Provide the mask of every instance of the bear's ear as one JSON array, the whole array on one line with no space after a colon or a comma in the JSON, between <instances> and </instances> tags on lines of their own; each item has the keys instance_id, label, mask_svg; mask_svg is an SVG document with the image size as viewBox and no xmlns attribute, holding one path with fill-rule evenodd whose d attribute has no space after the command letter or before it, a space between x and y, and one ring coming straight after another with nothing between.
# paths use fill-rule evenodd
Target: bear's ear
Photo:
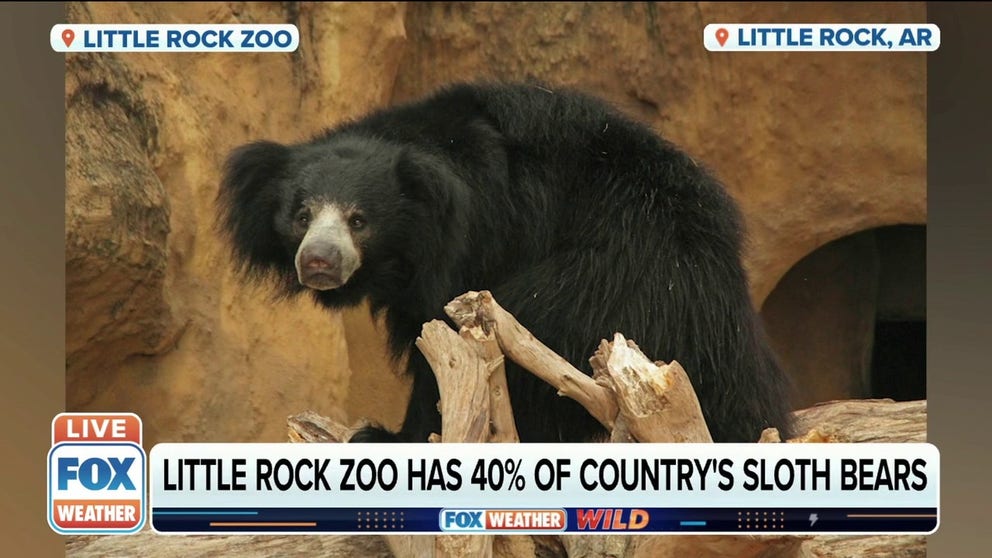
<instances>
[{"instance_id":1,"label":"bear's ear","mask_svg":"<svg viewBox=\"0 0 992 558\"><path fill-rule=\"evenodd\" d=\"M286 176L291 150L283 145L271 142L256 142L235 149L228 157L217 200L220 214L219 224L231 241L235 258L242 269L250 275L261 275L287 266L283 252L283 247L275 228L275 219L280 207L281 183Z\"/></svg>"},{"instance_id":2,"label":"bear's ear","mask_svg":"<svg viewBox=\"0 0 992 558\"><path fill-rule=\"evenodd\" d=\"M413 259L419 262L418 271L411 280L419 286L422 299L428 304L428 308L437 308L446 303L452 287L448 283L457 272L444 270L461 265L463 257L468 252L468 236L471 202L471 189L445 157L408 147L401 154L396 164L396 174L404 196L421 205L425 222L416 229Z\"/></svg>"},{"instance_id":3,"label":"bear's ear","mask_svg":"<svg viewBox=\"0 0 992 558\"><path fill-rule=\"evenodd\" d=\"M445 223L459 228L461 220L466 219L469 197L469 187L444 158L412 148L405 148L399 156L396 166L396 171L403 194L411 199L425 203L429 208L432 216L443 219Z\"/></svg>"}]
</instances>

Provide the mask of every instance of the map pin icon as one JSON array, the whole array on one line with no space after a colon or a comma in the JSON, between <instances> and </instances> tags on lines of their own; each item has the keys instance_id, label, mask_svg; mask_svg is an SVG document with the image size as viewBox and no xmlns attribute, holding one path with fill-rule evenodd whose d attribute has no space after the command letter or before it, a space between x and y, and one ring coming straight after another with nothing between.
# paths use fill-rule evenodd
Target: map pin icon
<instances>
[{"instance_id":1,"label":"map pin icon","mask_svg":"<svg viewBox=\"0 0 992 558\"><path fill-rule=\"evenodd\" d=\"M62 32L61 36L63 41L67 48L71 46L75 36L74 31L67 29Z\"/></svg>"},{"instance_id":2,"label":"map pin icon","mask_svg":"<svg viewBox=\"0 0 992 558\"><path fill-rule=\"evenodd\" d=\"M729 32L724 28L720 28L716 30L715 36L721 47L725 45L726 42L729 37Z\"/></svg>"}]
</instances>

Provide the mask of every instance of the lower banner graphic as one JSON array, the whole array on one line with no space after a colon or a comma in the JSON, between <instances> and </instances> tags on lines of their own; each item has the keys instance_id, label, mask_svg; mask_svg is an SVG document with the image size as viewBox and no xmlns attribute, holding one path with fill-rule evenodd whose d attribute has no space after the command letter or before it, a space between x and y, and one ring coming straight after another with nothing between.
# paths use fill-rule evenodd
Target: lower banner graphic
<instances>
[{"instance_id":1,"label":"lower banner graphic","mask_svg":"<svg viewBox=\"0 0 992 558\"><path fill-rule=\"evenodd\" d=\"M939 522L939 452L931 444L158 444L150 453L151 523L159 533L549 533L677 533L681 534L828 533L933 533Z\"/></svg>"}]
</instances>

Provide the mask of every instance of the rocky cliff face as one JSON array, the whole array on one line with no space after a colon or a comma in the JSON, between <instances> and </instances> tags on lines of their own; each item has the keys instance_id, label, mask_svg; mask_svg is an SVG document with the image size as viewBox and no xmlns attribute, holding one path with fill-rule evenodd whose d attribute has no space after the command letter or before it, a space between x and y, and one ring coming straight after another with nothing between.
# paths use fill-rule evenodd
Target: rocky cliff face
<instances>
[{"instance_id":1,"label":"rocky cliff face","mask_svg":"<svg viewBox=\"0 0 992 558\"><path fill-rule=\"evenodd\" d=\"M362 309L332 316L306 301L273 300L269 288L239 283L216 230L213 203L223 161L230 149L257 138L292 142L373 108L416 97L448 81L478 78L531 78L578 87L608 98L685 148L722 178L743 207L751 237L747 257L754 299L760 304L797 260L831 240L881 225L926 222L925 54L823 53L711 54L702 49L701 30L706 23L724 21L924 21L925 6L862 3L805 5L633 4L396 4L69 4L69 22L294 23L300 27L301 48L294 54L123 54L69 55L66 62L67 160L66 243L67 309L67 406L74 410L132 410L144 417L148 442L185 440L272 441L285 439L284 417L307 407L330 416L371 416L392 426L400 419L406 387L382 357L382 341Z\"/></svg>"}]
</instances>

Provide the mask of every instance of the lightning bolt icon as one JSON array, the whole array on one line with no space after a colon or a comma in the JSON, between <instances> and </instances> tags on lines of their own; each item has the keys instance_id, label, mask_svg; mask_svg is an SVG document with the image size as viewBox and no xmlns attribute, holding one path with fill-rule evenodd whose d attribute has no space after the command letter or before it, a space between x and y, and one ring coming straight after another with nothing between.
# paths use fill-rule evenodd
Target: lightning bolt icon
<instances>
[{"instance_id":1,"label":"lightning bolt icon","mask_svg":"<svg viewBox=\"0 0 992 558\"><path fill-rule=\"evenodd\" d=\"M815 513L811 513L809 517L811 527L815 524L818 519L818 515Z\"/></svg>"}]
</instances>

